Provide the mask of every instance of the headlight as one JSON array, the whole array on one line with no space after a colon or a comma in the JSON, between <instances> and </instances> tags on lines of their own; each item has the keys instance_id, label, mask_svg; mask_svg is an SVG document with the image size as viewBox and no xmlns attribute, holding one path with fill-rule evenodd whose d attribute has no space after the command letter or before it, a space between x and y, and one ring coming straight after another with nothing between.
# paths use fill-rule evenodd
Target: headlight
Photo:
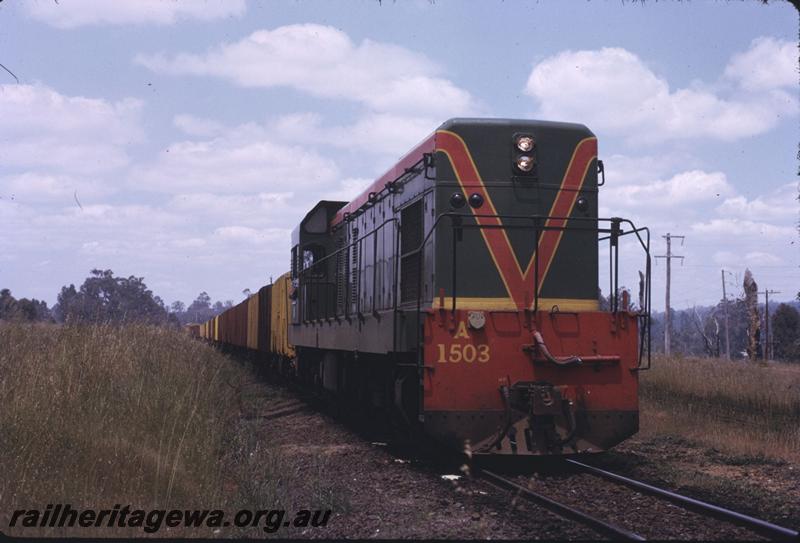
<instances>
[{"instance_id":1,"label":"headlight","mask_svg":"<svg viewBox=\"0 0 800 543\"><path fill-rule=\"evenodd\" d=\"M530 172L534 165L534 161L532 157L527 155L522 155L516 158L516 165L518 169L524 172Z\"/></svg>"},{"instance_id":2,"label":"headlight","mask_svg":"<svg viewBox=\"0 0 800 543\"><path fill-rule=\"evenodd\" d=\"M528 152L532 150L534 146L534 139L530 136L518 136L516 140L516 146L520 151L524 152Z\"/></svg>"}]
</instances>

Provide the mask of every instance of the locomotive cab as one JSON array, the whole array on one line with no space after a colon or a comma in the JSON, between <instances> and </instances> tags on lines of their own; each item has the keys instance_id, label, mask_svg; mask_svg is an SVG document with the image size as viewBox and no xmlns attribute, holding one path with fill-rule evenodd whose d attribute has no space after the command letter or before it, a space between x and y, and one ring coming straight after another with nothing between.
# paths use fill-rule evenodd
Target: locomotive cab
<instances>
[{"instance_id":1,"label":"locomotive cab","mask_svg":"<svg viewBox=\"0 0 800 543\"><path fill-rule=\"evenodd\" d=\"M292 285L294 289L292 296L292 322L296 324L319 318L332 313L333 309L331 299L335 294L330 278L331 274L330 263L324 258L335 250L335 242L330 233L330 222L334 214L347 202L321 201L308 213L292 233L291 270ZM301 286L299 279L302 272L304 280Z\"/></svg>"}]
</instances>

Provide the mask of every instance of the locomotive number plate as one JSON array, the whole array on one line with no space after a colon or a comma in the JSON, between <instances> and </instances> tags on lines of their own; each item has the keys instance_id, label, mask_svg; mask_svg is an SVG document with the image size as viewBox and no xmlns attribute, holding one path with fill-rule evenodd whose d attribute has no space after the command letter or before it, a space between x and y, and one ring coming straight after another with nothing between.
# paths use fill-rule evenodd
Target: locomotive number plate
<instances>
[{"instance_id":1,"label":"locomotive number plate","mask_svg":"<svg viewBox=\"0 0 800 543\"><path fill-rule=\"evenodd\" d=\"M458 363L462 362L471 363L487 363L490 359L490 347L488 344L458 343L438 343L436 345L438 354L437 363ZM462 321L458 325L456 332L453 336L453 340L465 339L469 341L471 338L467 328L466 322Z\"/></svg>"},{"instance_id":2,"label":"locomotive number plate","mask_svg":"<svg viewBox=\"0 0 800 543\"><path fill-rule=\"evenodd\" d=\"M449 345L441 344L437 344L438 356L437 363L458 363L462 362L471 363L475 362L482 363L488 362L490 358L490 348L488 344L480 344L476 345L470 344L458 344L454 343Z\"/></svg>"}]
</instances>

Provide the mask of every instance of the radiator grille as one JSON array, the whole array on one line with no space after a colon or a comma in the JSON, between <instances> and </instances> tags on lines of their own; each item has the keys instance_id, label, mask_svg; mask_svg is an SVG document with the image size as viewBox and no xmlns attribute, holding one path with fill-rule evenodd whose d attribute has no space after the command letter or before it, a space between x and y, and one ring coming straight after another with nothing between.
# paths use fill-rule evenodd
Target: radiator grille
<instances>
[{"instance_id":1,"label":"radiator grille","mask_svg":"<svg viewBox=\"0 0 800 543\"><path fill-rule=\"evenodd\" d=\"M419 247L423 240L424 225L423 208L423 202L420 200L402 210L401 215L401 249L400 278L401 302L416 300L419 295L420 263L422 252Z\"/></svg>"},{"instance_id":2,"label":"radiator grille","mask_svg":"<svg viewBox=\"0 0 800 543\"><path fill-rule=\"evenodd\" d=\"M348 250L342 250L345 246L345 236L343 235L337 239L336 246L337 253L336 258L336 313L341 315L344 311L347 283L347 266Z\"/></svg>"},{"instance_id":3,"label":"radiator grille","mask_svg":"<svg viewBox=\"0 0 800 543\"><path fill-rule=\"evenodd\" d=\"M351 240L355 241L350 246L349 250L350 256L350 301L358 301L358 291L360 271L359 266L359 242L354 240L358 240L358 229L353 227Z\"/></svg>"}]
</instances>

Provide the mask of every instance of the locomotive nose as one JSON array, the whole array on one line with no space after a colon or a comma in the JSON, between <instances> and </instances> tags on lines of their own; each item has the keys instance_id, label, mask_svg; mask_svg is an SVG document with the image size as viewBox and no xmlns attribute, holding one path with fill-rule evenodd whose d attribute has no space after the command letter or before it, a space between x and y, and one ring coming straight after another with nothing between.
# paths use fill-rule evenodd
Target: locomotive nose
<instances>
[{"instance_id":1,"label":"locomotive nose","mask_svg":"<svg viewBox=\"0 0 800 543\"><path fill-rule=\"evenodd\" d=\"M530 311L459 309L448 309L427 311L424 332L426 369L424 398L426 430L435 437L459 447L468 438L475 454L548 455L603 451L634 433L638 428L637 376L631 370L636 364L637 323L635 316L620 312L616 316L598 311L534 314ZM615 332L608 335L610 319Z\"/></svg>"}]
</instances>

